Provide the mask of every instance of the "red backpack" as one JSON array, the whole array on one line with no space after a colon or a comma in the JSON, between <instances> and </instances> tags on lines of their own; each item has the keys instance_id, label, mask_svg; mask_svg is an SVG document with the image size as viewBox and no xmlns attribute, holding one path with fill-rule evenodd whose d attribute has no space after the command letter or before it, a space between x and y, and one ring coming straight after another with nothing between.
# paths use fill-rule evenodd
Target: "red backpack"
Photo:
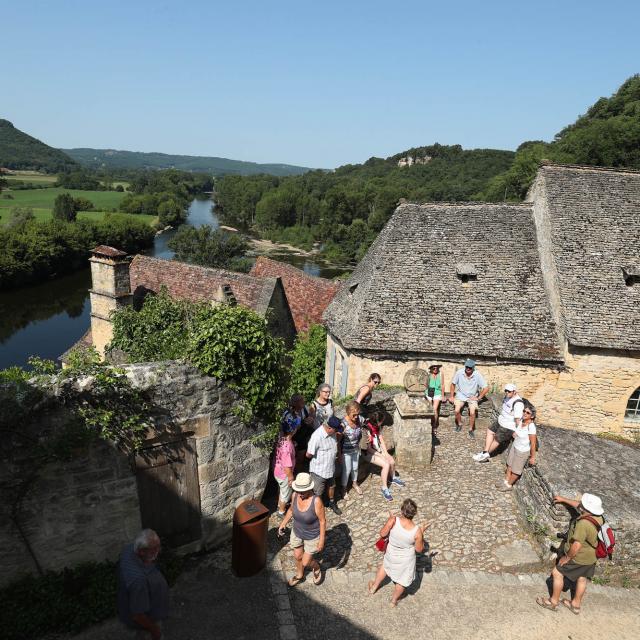
<instances>
[{"instance_id":1,"label":"red backpack","mask_svg":"<svg viewBox=\"0 0 640 640\"><path fill-rule=\"evenodd\" d=\"M595 548L597 558L607 558L611 561L615 543L615 538L614 533L610 525L604 522L601 526L596 519L588 515L582 515L579 519L587 520L595 526L597 531L597 544Z\"/></svg>"}]
</instances>

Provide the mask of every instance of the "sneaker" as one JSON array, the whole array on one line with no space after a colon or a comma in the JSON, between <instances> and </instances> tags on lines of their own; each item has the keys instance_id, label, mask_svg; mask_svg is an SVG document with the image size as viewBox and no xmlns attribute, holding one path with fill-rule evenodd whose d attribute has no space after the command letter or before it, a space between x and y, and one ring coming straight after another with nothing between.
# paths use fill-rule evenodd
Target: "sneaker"
<instances>
[{"instance_id":1,"label":"sneaker","mask_svg":"<svg viewBox=\"0 0 640 640\"><path fill-rule=\"evenodd\" d=\"M328 508L332 510L335 514L339 516L342 515L342 511L333 500L328 503Z\"/></svg>"},{"instance_id":2,"label":"sneaker","mask_svg":"<svg viewBox=\"0 0 640 640\"><path fill-rule=\"evenodd\" d=\"M389 490L387 489L381 489L381 492L386 501L391 501L394 499L393 498Z\"/></svg>"},{"instance_id":3,"label":"sneaker","mask_svg":"<svg viewBox=\"0 0 640 640\"><path fill-rule=\"evenodd\" d=\"M462 428L461 427L460 425L456 424L454 428L455 433L456 432L460 432Z\"/></svg>"},{"instance_id":4,"label":"sneaker","mask_svg":"<svg viewBox=\"0 0 640 640\"><path fill-rule=\"evenodd\" d=\"M480 463L487 462L488 462L490 458L490 454L487 452L483 452L476 454L473 456L473 460Z\"/></svg>"},{"instance_id":5,"label":"sneaker","mask_svg":"<svg viewBox=\"0 0 640 640\"><path fill-rule=\"evenodd\" d=\"M497 490L506 492L507 491L511 491L513 488L513 486L508 484L505 482L504 482L501 484L503 485L497 488L499 489Z\"/></svg>"},{"instance_id":6,"label":"sneaker","mask_svg":"<svg viewBox=\"0 0 640 640\"><path fill-rule=\"evenodd\" d=\"M398 477L394 477L391 482L396 484L401 487L405 487L406 485L406 483Z\"/></svg>"},{"instance_id":7,"label":"sneaker","mask_svg":"<svg viewBox=\"0 0 640 640\"><path fill-rule=\"evenodd\" d=\"M468 433L469 438L475 439L475 431L473 430L469 430Z\"/></svg>"},{"instance_id":8,"label":"sneaker","mask_svg":"<svg viewBox=\"0 0 640 640\"><path fill-rule=\"evenodd\" d=\"M277 511L275 515L280 520L282 520L286 514L286 512Z\"/></svg>"}]
</instances>

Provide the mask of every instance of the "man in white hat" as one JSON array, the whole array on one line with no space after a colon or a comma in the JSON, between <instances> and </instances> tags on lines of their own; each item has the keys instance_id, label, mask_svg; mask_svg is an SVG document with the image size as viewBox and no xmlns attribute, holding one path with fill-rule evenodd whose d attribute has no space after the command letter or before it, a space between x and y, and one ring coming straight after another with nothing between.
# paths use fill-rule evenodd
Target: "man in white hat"
<instances>
[{"instance_id":1,"label":"man in white hat","mask_svg":"<svg viewBox=\"0 0 640 640\"><path fill-rule=\"evenodd\" d=\"M586 590L587 583L594 575L597 558L596 549L598 542L598 527L604 524L602 500L597 496L589 493L584 493L579 501L559 496L554 496L554 503L567 505L578 513L578 517L572 521L556 565L552 571L551 576L553 583L552 593L550 597L539 597L535 600L541 607L556 611L560 602L574 614L579 614L581 609L581 601ZM560 599L565 577L576 584L574 597L570 599Z\"/></svg>"},{"instance_id":2,"label":"man in white hat","mask_svg":"<svg viewBox=\"0 0 640 640\"><path fill-rule=\"evenodd\" d=\"M507 383L504 388L505 395L504 396L500 415L495 423L487 429L485 440L485 446L482 452L473 455L473 460L477 462L488 462L493 452L499 447L501 443L510 442L516 429L521 426L523 416L524 402L522 398L518 395L515 383Z\"/></svg>"}]
</instances>

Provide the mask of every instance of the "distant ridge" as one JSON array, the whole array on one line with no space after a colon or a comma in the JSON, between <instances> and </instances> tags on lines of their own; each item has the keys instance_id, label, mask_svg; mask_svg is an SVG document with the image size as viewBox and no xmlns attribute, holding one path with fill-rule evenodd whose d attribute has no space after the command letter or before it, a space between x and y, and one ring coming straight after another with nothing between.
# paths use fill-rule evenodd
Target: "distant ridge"
<instances>
[{"instance_id":1,"label":"distant ridge","mask_svg":"<svg viewBox=\"0 0 640 640\"><path fill-rule=\"evenodd\" d=\"M0 167L17 170L33 170L54 173L78 168L76 162L63 152L49 146L37 139L19 130L8 120L0 119Z\"/></svg>"},{"instance_id":2,"label":"distant ridge","mask_svg":"<svg viewBox=\"0 0 640 640\"><path fill-rule=\"evenodd\" d=\"M112 169L168 169L173 168L186 171L203 172L211 173L217 176L233 174L238 175L252 175L264 173L278 176L299 175L306 173L310 168L284 164L262 164L216 157L208 157L181 155L175 155L153 152L149 153L107 149L75 148L61 150L76 161L86 167Z\"/></svg>"}]
</instances>

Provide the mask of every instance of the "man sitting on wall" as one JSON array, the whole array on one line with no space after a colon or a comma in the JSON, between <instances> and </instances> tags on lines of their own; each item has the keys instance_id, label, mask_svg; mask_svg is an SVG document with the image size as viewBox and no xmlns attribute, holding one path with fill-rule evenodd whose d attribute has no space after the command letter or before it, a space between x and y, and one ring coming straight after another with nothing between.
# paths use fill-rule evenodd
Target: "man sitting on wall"
<instances>
[{"instance_id":1,"label":"man sitting on wall","mask_svg":"<svg viewBox=\"0 0 640 640\"><path fill-rule=\"evenodd\" d=\"M469 418L469 430L468 434L470 438L475 438L475 422L479 401L488 393L489 389L483 377L479 372L475 370L476 362L471 359L467 359L464 364L464 368L459 369L455 374L451 382L450 389L450 401L454 404L455 410L455 431L461 431L461 424L462 418L461 413L465 404L468 404Z\"/></svg>"},{"instance_id":2,"label":"man sitting on wall","mask_svg":"<svg viewBox=\"0 0 640 640\"><path fill-rule=\"evenodd\" d=\"M132 631L132 637L139 639L148 639L159 640L162 636L161 621L168 616L169 604L169 590L167 582L155 563L161 547L160 540L156 532L150 529L143 529L133 543L125 546L119 560L117 601L119 618L124 625Z\"/></svg>"}]
</instances>

